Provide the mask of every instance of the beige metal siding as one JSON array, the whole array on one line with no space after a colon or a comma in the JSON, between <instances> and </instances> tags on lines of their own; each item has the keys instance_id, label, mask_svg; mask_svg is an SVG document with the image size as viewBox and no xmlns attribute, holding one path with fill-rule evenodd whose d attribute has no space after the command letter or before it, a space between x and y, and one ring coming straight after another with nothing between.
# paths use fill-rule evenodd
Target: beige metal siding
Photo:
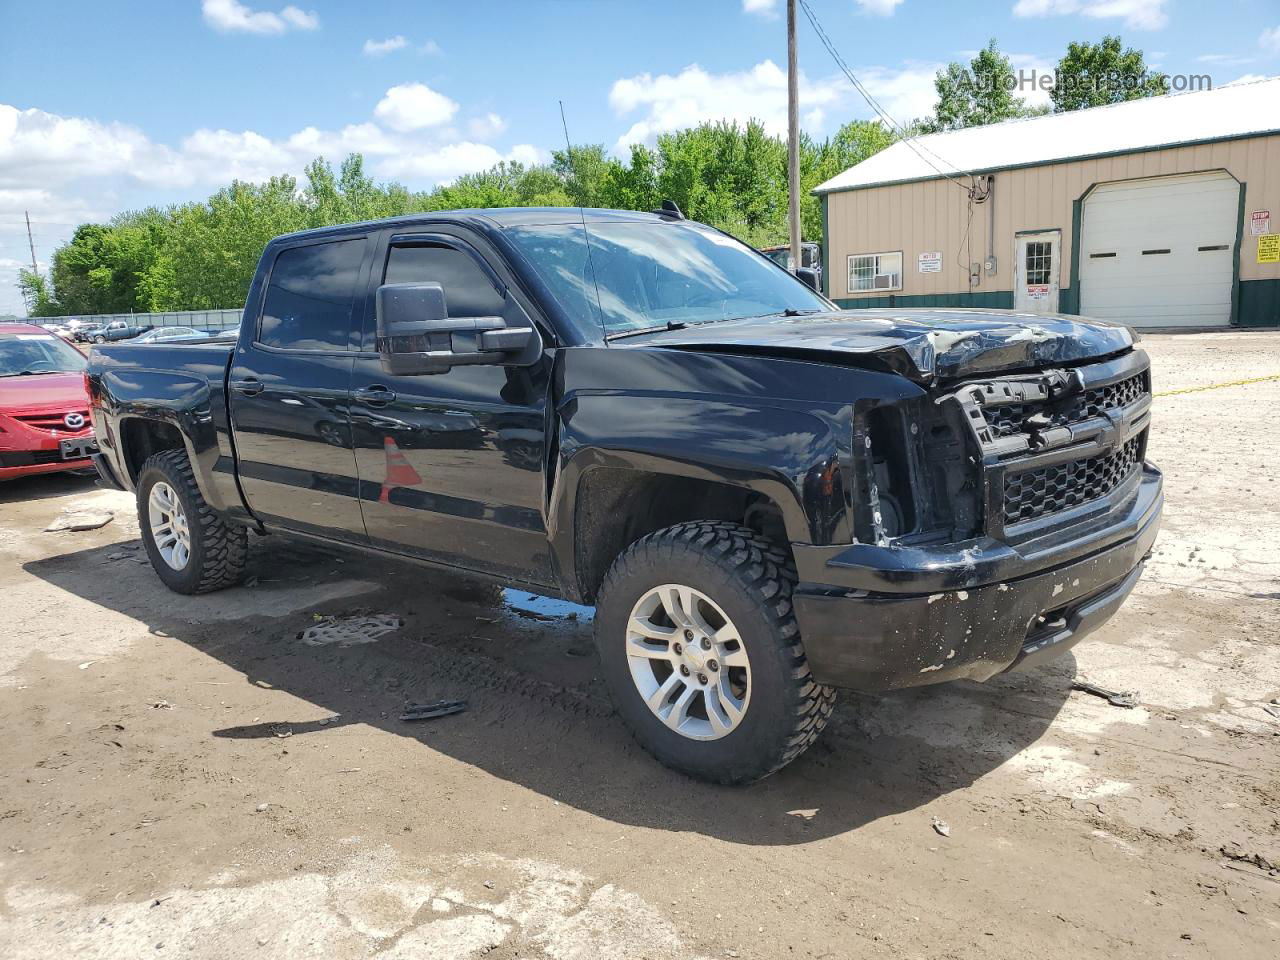
<instances>
[{"instance_id":1,"label":"beige metal siding","mask_svg":"<svg viewBox=\"0 0 1280 960\"><path fill-rule=\"evenodd\" d=\"M1097 183L1222 169L1246 184L1244 233L1241 239L1240 279L1280 278L1280 264L1256 264L1257 239L1249 235L1248 216L1254 210L1270 210L1273 232L1280 232L1280 134L995 172L995 251L998 271L970 289L964 264L986 260L988 213L985 204L975 204L967 234L968 200L961 186L943 179L831 193L828 198L830 296L843 299L882 296L883 292L848 292L848 255L902 250L904 259L902 296L1012 291L1014 237L1017 232L1056 228L1062 231L1061 287L1070 286L1073 203ZM944 265L941 273L919 273L919 253L941 251ZM963 248L968 235L968 257Z\"/></svg>"}]
</instances>

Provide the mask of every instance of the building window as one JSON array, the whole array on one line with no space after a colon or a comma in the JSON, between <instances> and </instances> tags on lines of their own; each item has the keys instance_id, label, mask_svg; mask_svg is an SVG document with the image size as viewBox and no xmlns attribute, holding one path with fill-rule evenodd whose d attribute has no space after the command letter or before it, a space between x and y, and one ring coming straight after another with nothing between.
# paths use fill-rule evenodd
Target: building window
<instances>
[{"instance_id":1,"label":"building window","mask_svg":"<svg viewBox=\"0 0 1280 960\"><path fill-rule=\"evenodd\" d=\"M1052 261L1052 241L1030 241L1026 244L1025 251L1026 284L1031 285L1042 285L1046 286L1050 284Z\"/></svg>"},{"instance_id":2,"label":"building window","mask_svg":"<svg viewBox=\"0 0 1280 960\"><path fill-rule=\"evenodd\" d=\"M902 289L902 252L887 252L882 253L848 256L849 269L848 288L849 292L871 291L889 291Z\"/></svg>"}]
</instances>

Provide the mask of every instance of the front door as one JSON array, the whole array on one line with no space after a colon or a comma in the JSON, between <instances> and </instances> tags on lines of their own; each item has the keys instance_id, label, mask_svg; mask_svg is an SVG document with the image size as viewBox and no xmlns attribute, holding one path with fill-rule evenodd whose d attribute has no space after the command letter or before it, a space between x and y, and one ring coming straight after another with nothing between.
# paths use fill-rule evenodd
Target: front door
<instances>
[{"instance_id":1,"label":"front door","mask_svg":"<svg viewBox=\"0 0 1280 960\"><path fill-rule=\"evenodd\" d=\"M359 542L364 536L348 410L351 372L359 336L365 288L364 279L370 242L365 236L291 246L280 251L272 264L254 336L240 339L229 375L229 404L241 486L251 512L267 525Z\"/></svg>"},{"instance_id":2,"label":"front door","mask_svg":"<svg viewBox=\"0 0 1280 960\"><path fill-rule=\"evenodd\" d=\"M361 501L367 534L375 546L508 578L546 585L554 584L543 516L546 404L549 385L549 358L544 356L532 366L460 365L438 374L403 376L385 373L376 354L363 352L357 357L351 384L352 426L362 490ZM374 286L379 283L440 282L450 318L494 316L502 312L505 284L510 283L462 237L434 233L392 237L376 270Z\"/></svg>"},{"instance_id":3,"label":"front door","mask_svg":"<svg viewBox=\"0 0 1280 960\"><path fill-rule=\"evenodd\" d=\"M1059 229L1034 233L1018 234L1015 243L1015 269L1014 308L1022 312L1040 314L1053 314L1059 311L1059 279L1061 234Z\"/></svg>"}]
</instances>

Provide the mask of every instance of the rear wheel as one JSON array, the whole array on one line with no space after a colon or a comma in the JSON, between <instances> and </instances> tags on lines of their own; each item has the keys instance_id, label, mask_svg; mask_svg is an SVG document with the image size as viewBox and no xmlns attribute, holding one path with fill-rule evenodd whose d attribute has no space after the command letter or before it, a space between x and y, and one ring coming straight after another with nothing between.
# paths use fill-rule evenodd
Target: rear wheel
<instances>
[{"instance_id":1,"label":"rear wheel","mask_svg":"<svg viewBox=\"0 0 1280 960\"><path fill-rule=\"evenodd\" d=\"M834 708L834 691L812 680L790 603L795 573L788 555L750 529L730 522L682 523L642 538L616 559L600 591L595 624L603 671L617 708L639 742L661 762L694 777L721 783L747 783L768 776L801 754L817 738Z\"/></svg>"},{"instance_id":2,"label":"rear wheel","mask_svg":"<svg viewBox=\"0 0 1280 960\"><path fill-rule=\"evenodd\" d=\"M138 514L144 545L155 572L170 589L182 594L194 594L214 591L240 582L247 559L247 531L242 527L229 524L206 503L196 483L185 451L169 450L152 456L142 465L137 484Z\"/></svg>"}]
</instances>

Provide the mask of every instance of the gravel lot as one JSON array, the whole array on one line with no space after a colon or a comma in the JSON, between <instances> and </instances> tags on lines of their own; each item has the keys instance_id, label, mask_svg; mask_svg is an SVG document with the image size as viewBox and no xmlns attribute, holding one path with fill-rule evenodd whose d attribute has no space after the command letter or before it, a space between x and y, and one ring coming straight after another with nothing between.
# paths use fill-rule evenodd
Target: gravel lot
<instances>
[{"instance_id":1,"label":"gravel lot","mask_svg":"<svg viewBox=\"0 0 1280 960\"><path fill-rule=\"evenodd\" d=\"M59 957L587 958L800 957L1275 957L1280 954L1280 721L1263 708L1280 695L1280 498L1276 481L1280 379L1181 393L1230 381L1280 375L1280 334L1233 333L1148 337L1158 394L1151 457L1167 471L1166 526L1144 580L1118 617L1074 653L1033 672L882 697L843 695L832 725L811 753L773 779L748 789L710 788L665 771L630 742L596 681L590 612L432 572L268 539L253 541L252 585L198 599L168 594L143 560L131 498L74 478L39 478L0 486L0 596L7 622L0 657L0 953L10 959ZM307 643L299 635L328 616L396 615L403 626L367 644ZM84 506L116 511L112 523L87 532L42 532L65 509ZM466 713L417 724L398 720L403 704L440 698L467 699ZM1127 710L1071 688L1074 678L1137 693L1141 706Z\"/></svg>"}]
</instances>

